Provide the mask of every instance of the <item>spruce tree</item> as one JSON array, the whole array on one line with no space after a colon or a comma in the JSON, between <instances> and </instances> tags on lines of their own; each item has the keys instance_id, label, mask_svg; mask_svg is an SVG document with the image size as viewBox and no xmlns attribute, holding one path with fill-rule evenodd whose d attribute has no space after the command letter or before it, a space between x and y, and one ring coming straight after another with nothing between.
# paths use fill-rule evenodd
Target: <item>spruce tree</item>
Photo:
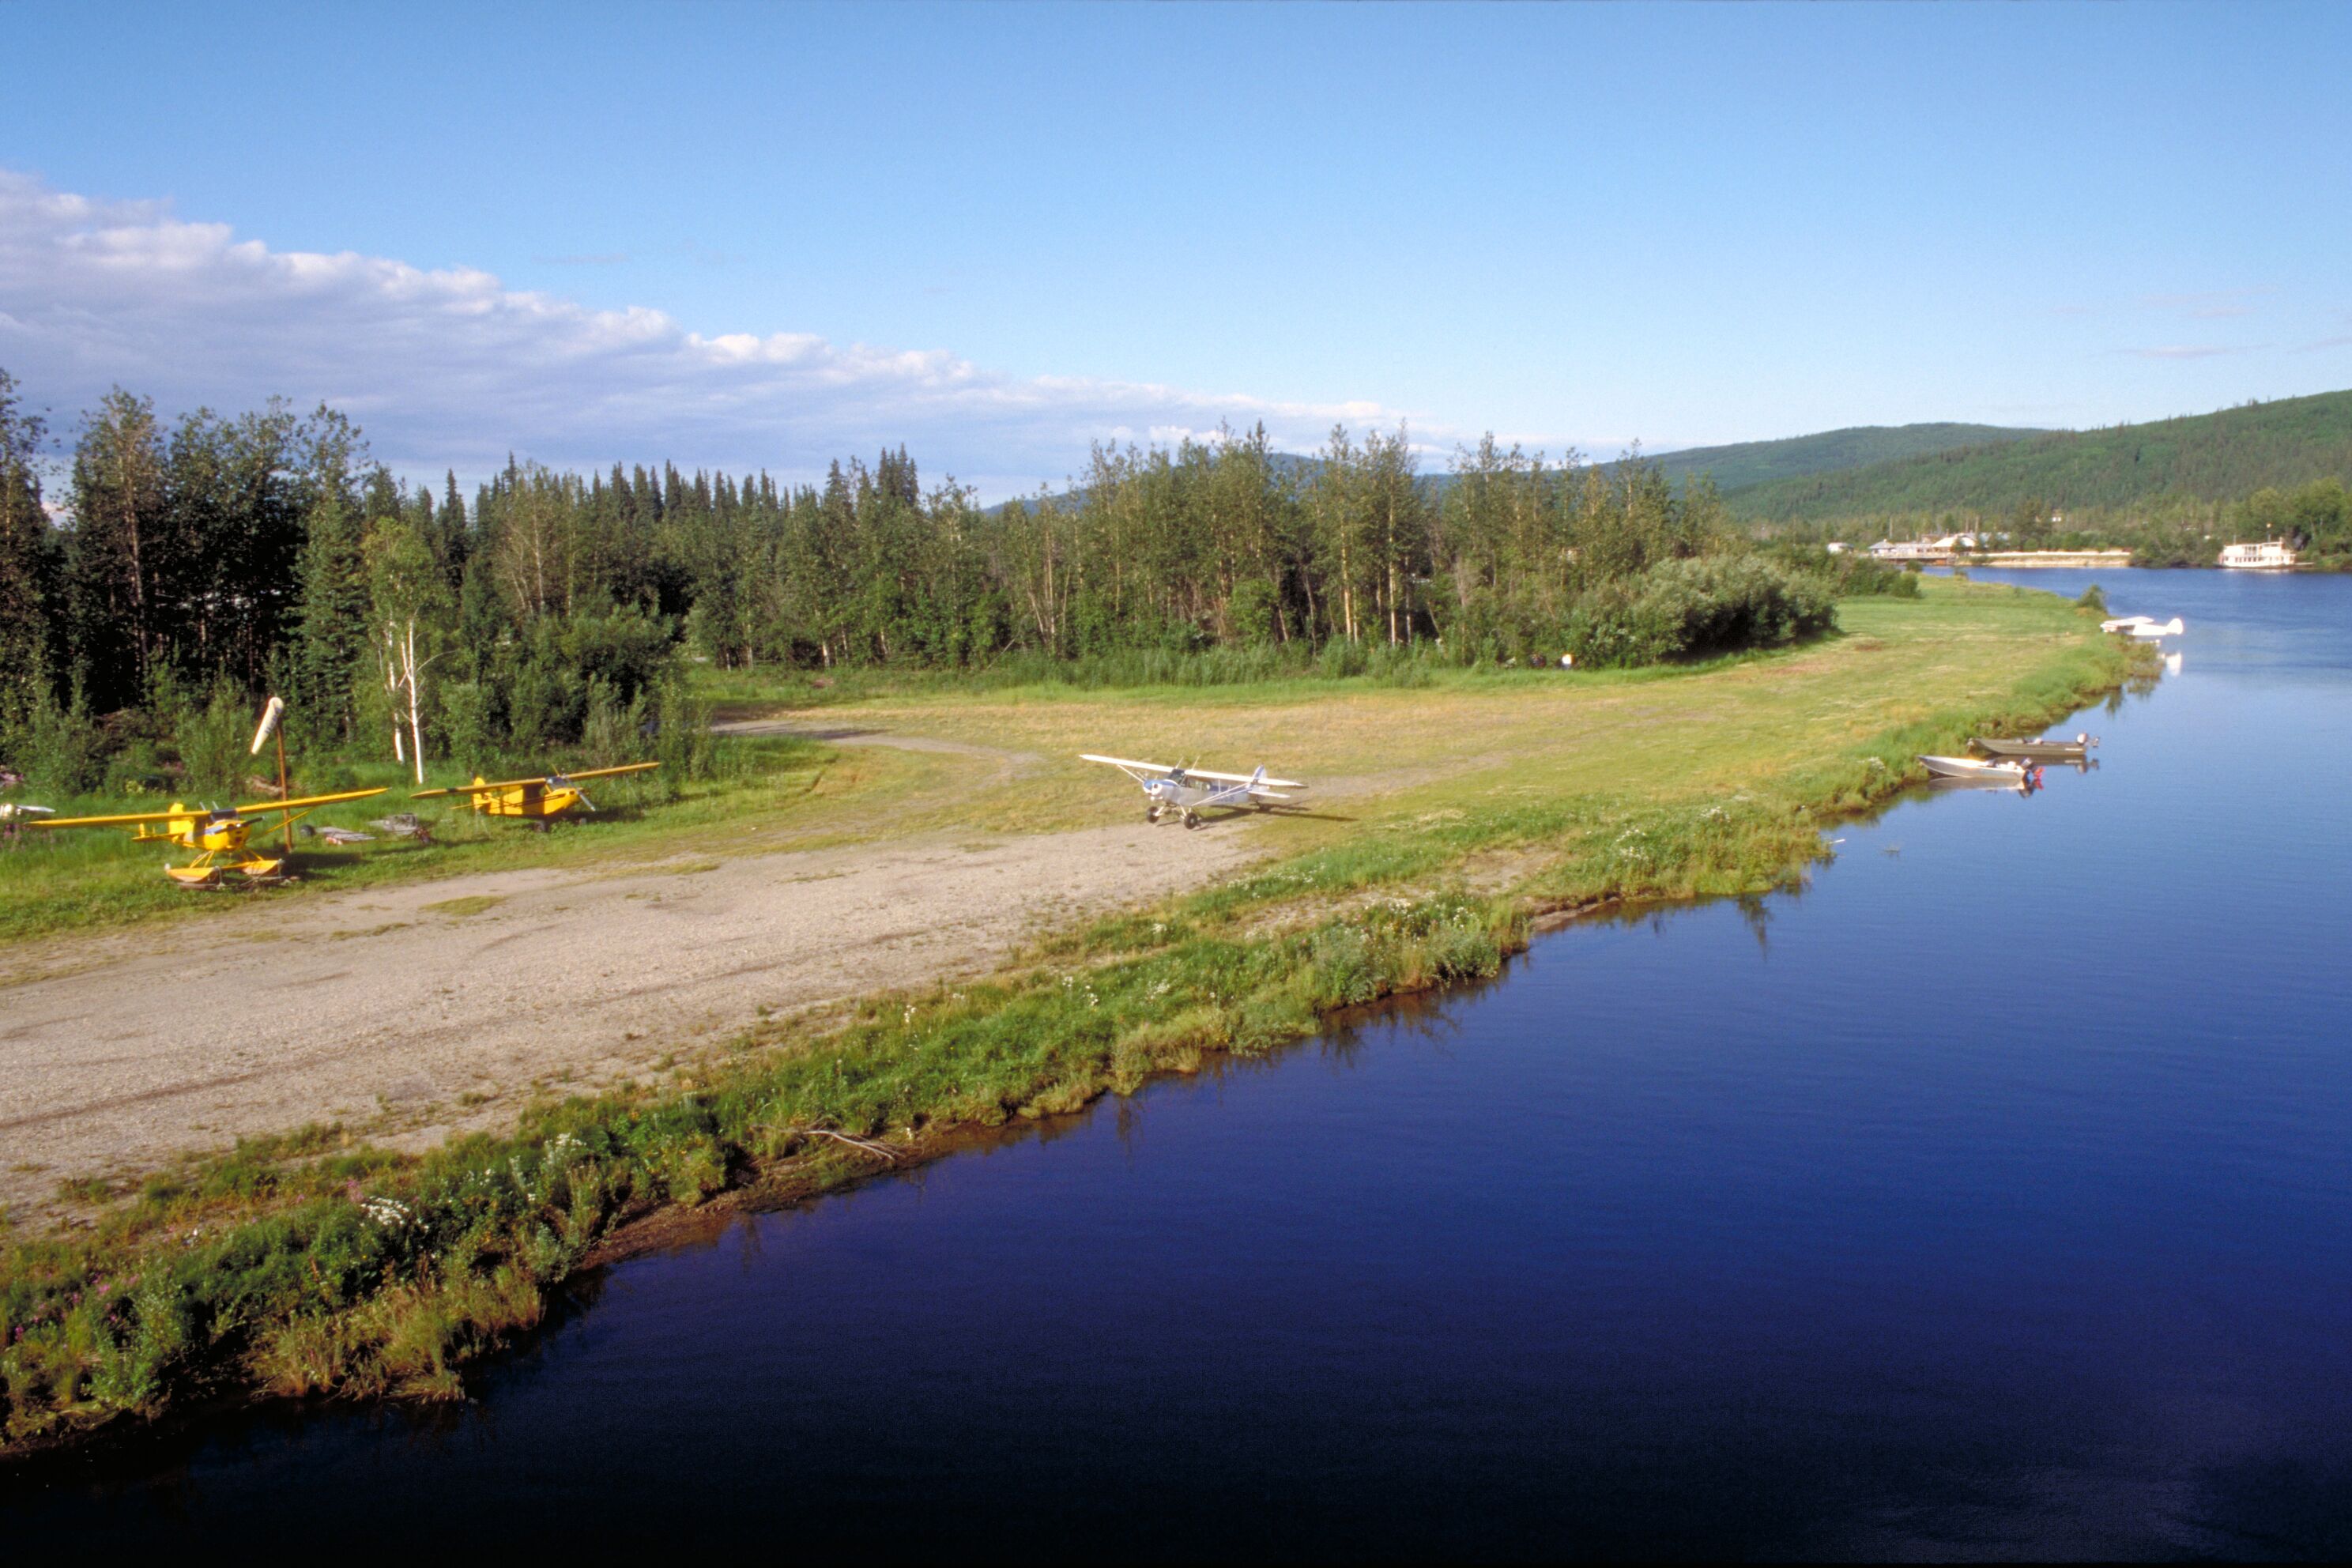
<instances>
[{"instance_id":1,"label":"spruce tree","mask_svg":"<svg viewBox=\"0 0 2352 1568\"><path fill-rule=\"evenodd\" d=\"M344 498L329 490L314 502L306 519L307 536L301 560L294 668L299 684L298 719L299 729L313 739L340 742L351 738L356 717L355 685L369 647L368 592L362 551L362 530Z\"/></svg>"},{"instance_id":2,"label":"spruce tree","mask_svg":"<svg viewBox=\"0 0 2352 1568\"><path fill-rule=\"evenodd\" d=\"M20 731L46 696L52 699L50 655L58 590L57 538L43 507L36 464L47 437L44 419L21 408L13 378L0 369L0 742Z\"/></svg>"}]
</instances>

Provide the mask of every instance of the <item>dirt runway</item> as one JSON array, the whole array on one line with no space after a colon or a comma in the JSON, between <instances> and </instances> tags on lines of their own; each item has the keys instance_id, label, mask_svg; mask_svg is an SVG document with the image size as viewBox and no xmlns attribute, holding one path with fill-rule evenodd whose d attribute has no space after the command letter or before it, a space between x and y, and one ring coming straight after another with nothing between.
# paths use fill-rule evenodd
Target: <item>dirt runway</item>
<instances>
[{"instance_id":1,"label":"dirt runway","mask_svg":"<svg viewBox=\"0 0 2352 1568\"><path fill-rule=\"evenodd\" d=\"M267 899L228 919L13 949L0 989L0 1201L23 1219L51 1210L60 1177L149 1169L175 1153L324 1120L375 1127L407 1147L509 1120L537 1086L589 1088L646 1071L670 1052L687 1055L771 1012L985 970L1040 927L1192 887L1250 858L1249 836L1133 826L1027 837L969 835L607 872L514 870L320 898Z\"/></svg>"}]
</instances>

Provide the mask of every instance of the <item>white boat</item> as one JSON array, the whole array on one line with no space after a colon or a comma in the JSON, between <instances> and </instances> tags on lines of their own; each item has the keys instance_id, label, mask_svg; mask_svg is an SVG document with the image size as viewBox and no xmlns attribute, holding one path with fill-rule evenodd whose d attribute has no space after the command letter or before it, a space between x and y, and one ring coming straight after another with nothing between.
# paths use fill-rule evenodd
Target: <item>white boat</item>
<instances>
[{"instance_id":1,"label":"white boat","mask_svg":"<svg viewBox=\"0 0 2352 1568\"><path fill-rule=\"evenodd\" d=\"M2296 555L2294 550L2282 542L2273 540L2259 543L2246 542L2227 544L2220 553L2218 564L2224 569L2277 571L2291 570L2296 563Z\"/></svg>"},{"instance_id":2,"label":"white boat","mask_svg":"<svg viewBox=\"0 0 2352 1568\"><path fill-rule=\"evenodd\" d=\"M2110 618L2102 622L2102 632L2129 636L2141 640L2158 640L2165 637L2184 635L2185 624L2178 615L2167 622L2159 623L2146 615Z\"/></svg>"},{"instance_id":3,"label":"white boat","mask_svg":"<svg viewBox=\"0 0 2352 1568\"><path fill-rule=\"evenodd\" d=\"M1950 779L1997 782L2022 786L2027 781L2031 771L2030 764L2016 761L1989 762L1969 757L1922 754L1917 758L1935 776Z\"/></svg>"}]
</instances>

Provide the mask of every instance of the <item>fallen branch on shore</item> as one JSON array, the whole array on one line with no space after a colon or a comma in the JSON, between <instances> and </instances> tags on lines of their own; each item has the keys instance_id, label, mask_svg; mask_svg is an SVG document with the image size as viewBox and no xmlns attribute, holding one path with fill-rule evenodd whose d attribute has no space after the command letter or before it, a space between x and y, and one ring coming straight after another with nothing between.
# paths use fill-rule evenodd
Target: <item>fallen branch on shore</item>
<instances>
[{"instance_id":1,"label":"fallen branch on shore","mask_svg":"<svg viewBox=\"0 0 2352 1568\"><path fill-rule=\"evenodd\" d=\"M845 1133L835 1130L819 1127L795 1129L805 1135L826 1138L894 1164L898 1163L898 1154L887 1145L876 1141Z\"/></svg>"}]
</instances>

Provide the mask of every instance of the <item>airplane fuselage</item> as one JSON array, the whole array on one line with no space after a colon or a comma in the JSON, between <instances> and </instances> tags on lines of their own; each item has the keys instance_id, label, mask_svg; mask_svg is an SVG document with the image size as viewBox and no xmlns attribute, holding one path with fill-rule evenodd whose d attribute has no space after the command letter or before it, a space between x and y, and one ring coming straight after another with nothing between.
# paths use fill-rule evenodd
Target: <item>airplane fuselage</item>
<instances>
[{"instance_id":1,"label":"airplane fuselage","mask_svg":"<svg viewBox=\"0 0 2352 1568\"><path fill-rule=\"evenodd\" d=\"M473 808L479 814L545 820L558 816L572 809L582 799L582 791L568 785L551 784L543 779L520 783L501 789L476 794L472 797Z\"/></svg>"},{"instance_id":2,"label":"airplane fuselage","mask_svg":"<svg viewBox=\"0 0 2352 1568\"><path fill-rule=\"evenodd\" d=\"M168 841L199 853L222 854L243 849L248 842L251 825L234 812L193 810L184 815L175 815L152 831L142 827L135 837ZM171 810L179 814L183 809L176 801Z\"/></svg>"}]
</instances>

